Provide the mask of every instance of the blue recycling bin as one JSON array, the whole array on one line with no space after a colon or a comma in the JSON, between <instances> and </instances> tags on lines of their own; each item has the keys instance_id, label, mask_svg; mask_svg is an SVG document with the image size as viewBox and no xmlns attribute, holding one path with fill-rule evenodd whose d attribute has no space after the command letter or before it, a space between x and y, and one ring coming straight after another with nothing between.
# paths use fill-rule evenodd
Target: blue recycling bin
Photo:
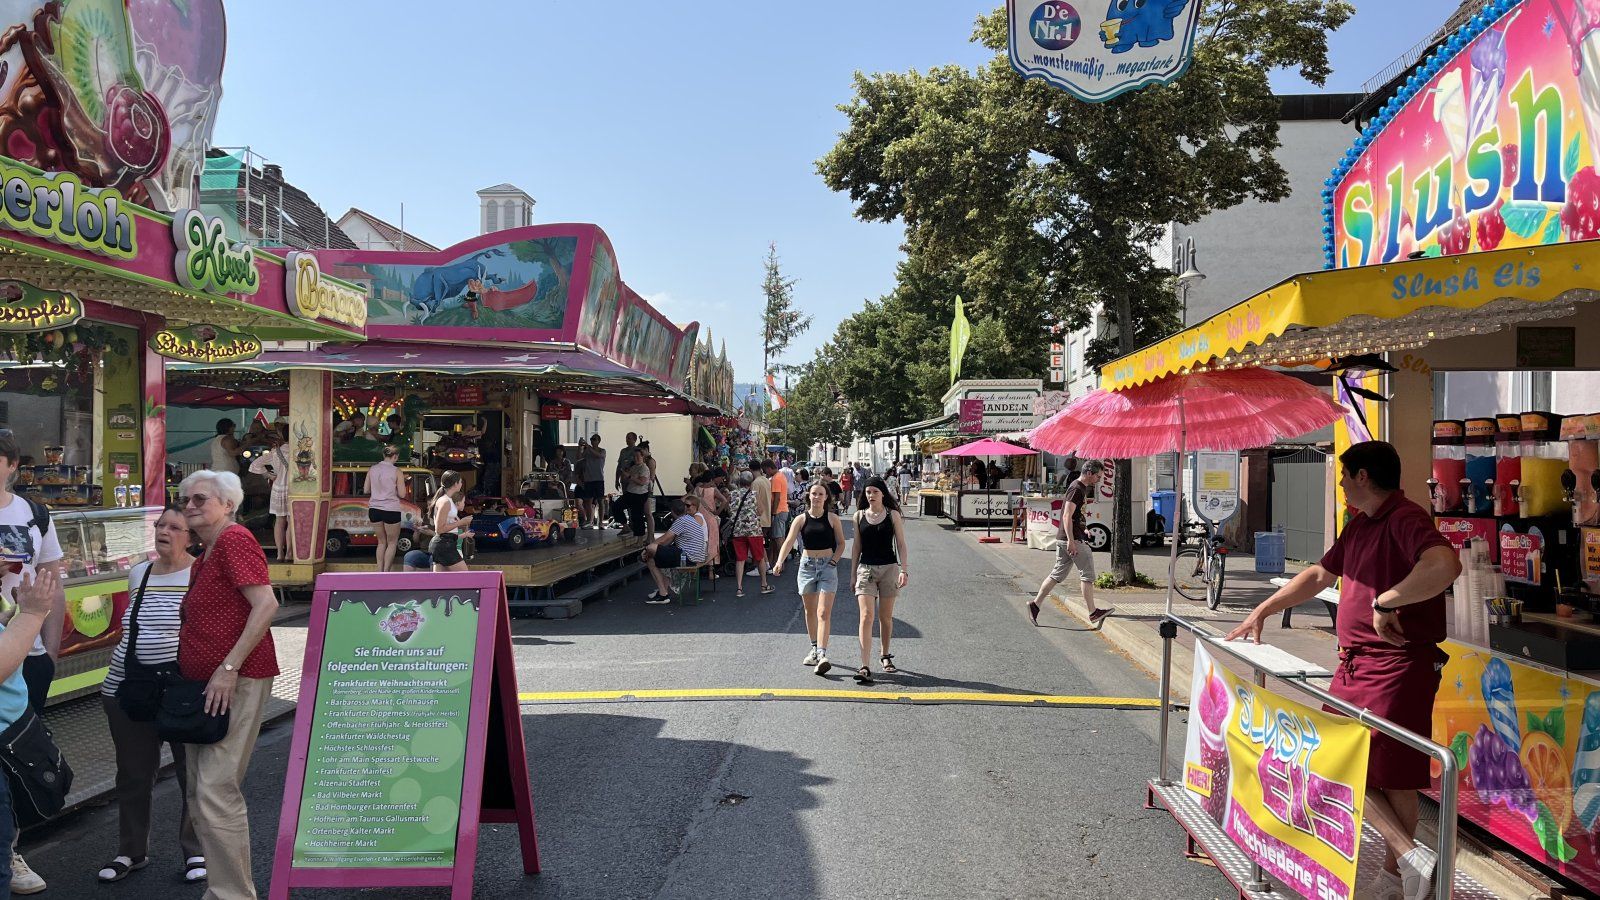
<instances>
[{"instance_id":1,"label":"blue recycling bin","mask_svg":"<svg viewBox=\"0 0 1600 900\"><path fill-rule=\"evenodd\" d=\"M1153 491L1150 496L1152 508L1162 519L1165 531L1170 531L1174 519L1176 507L1176 492L1172 490Z\"/></svg>"}]
</instances>

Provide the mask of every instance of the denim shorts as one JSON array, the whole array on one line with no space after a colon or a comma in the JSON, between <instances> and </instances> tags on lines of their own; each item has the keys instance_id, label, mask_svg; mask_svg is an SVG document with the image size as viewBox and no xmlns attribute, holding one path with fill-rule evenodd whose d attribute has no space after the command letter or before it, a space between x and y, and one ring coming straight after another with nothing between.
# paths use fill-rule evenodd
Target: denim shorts
<instances>
[{"instance_id":1,"label":"denim shorts","mask_svg":"<svg viewBox=\"0 0 1600 900\"><path fill-rule=\"evenodd\" d=\"M772 523L770 527L770 534L773 539L780 542L784 540L787 536L791 515L789 511L776 512L772 513Z\"/></svg>"},{"instance_id":2,"label":"denim shorts","mask_svg":"<svg viewBox=\"0 0 1600 900\"><path fill-rule=\"evenodd\" d=\"M827 559L805 556L801 560L798 572L798 588L801 595L821 593L836 594L839 582L838 567Z\"/></svg>"}]
</instances>

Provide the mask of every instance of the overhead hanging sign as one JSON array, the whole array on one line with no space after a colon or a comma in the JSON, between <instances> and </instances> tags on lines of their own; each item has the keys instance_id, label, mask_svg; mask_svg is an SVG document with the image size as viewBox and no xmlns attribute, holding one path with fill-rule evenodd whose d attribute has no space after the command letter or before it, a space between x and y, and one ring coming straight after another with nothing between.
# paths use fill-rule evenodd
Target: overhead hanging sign
<instances>
[{"instance_id":1,"label":"overhead hanging sign","mask_svg":"<svg viewBox=\"0 0 1600 900\"><path fill-rule=\"evenodd\" d=\"M83 305L75 295L65 292L47 291L28 283L16 280L0 280L0 332L13 333L51 331L76 324L84 313Z\"/></svg>"},{"instance_id":2,"label":"overhead hanging sign","mask_svg":"<svg viewBox=\"0 0 1600 900\"><path fill-rule=\"evenodd\" d=\"M1038 78L1087 102L1103 102L1128 91L1175 80L1185 72L1191 60L1202 0L1008 0L1010 63L1023 78Z\"/></svg>"},{"instance_id":3,"label":"overhead hanging sign","mask_svg":"<svg viewBox=\"0 0 1600 900\"><path fill-rule=\"evenodd\" d=\"M262 352L262 345L259 339L247 334L217 326L201 324L177 329L162 329L151 336L148 343L151 349L160 356L184 362L203 363L224 363L239 362L255 358Z\"/></svg>"}]
</instances>

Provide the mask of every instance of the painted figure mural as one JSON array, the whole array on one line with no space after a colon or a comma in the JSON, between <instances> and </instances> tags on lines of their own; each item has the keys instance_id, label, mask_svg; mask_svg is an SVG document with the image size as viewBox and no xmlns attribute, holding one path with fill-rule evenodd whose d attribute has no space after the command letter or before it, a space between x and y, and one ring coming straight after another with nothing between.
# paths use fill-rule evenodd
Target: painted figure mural
<instances>
[{"instance_id":1,"label":"painted figure mural","mask_svg":"<svg viewBox=\"0 0 1600 900\"><path fill-rule=\"evenodd\" d=\"M413 325L497 328L560 329L564 326L569 287L578 240L570 236L514 241L442 259L439 264L352 263L366 270L372 278L368 325Z\"/></svg>"},{"instance_id":2,"label":"painted figure mural","mask_svg":"<svg viewBox=\"0 0 1600 900\"><path fill-rule=\"evenodd\" d=\"M0 0L0 153L47 171L70 171L88 184L118 189L128 200L167 211L198 205L194 191L220 97L225 38L223 0Z\"/></svg>"}]
</instances>

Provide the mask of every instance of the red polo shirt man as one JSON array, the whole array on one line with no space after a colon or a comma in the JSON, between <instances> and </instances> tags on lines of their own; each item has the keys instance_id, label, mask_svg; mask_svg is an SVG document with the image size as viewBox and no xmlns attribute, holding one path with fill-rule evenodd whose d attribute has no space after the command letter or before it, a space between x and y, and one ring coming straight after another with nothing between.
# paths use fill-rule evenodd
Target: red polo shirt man
<instances>
[{"instance_id":1,"label":"red polo shirt man","mask_svg":"<svg viewBox=\"0 0 1600 900\"><path fill-rule=\"evenodd\" d=\"M1330 692L1425 737L1431 733L1433 702L1445 656L1437 647L1445 637L1444 592L1461 573L1457 554L1435 527L1429 513L1399 490L1401 467L1397 451L1387 442L1369 441L1352 446L1340 456L1342 489L1354 514L1322 561L1302 572L1255 610L1227 638L1249 636L1260 643L1264 622L1275 613L1305 601L1342 578L1336 623L1340 660ZM1413 841L1419 813L1419 790L1431 784L1429 757L1386 736L1374 734L1369 759L1365 812L1388 844L1384 875L1375 896L1428 897L1435 860L1433 851Z\"/></svg>"}]
</instances>

